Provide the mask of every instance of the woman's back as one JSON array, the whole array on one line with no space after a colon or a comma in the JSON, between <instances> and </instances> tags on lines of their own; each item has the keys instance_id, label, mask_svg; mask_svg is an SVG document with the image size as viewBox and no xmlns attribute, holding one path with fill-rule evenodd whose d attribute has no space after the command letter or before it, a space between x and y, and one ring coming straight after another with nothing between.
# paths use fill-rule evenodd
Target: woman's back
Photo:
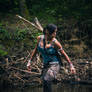
<instances>
[{"instance_id":1,"label":"woman's back","mask_svg":"<svg viewBox=\"0 0 92 92\"><path fill-rule=\"evenodd\" d=\"M44 35L42 35L41 34L40 39L38 46L38 50L41 54L43 58L44 63L53 62L58 62L59 60L56 54L57 54L57 52L55 48L54 49L54 44L55 40L51 40L53 41L51 43L47 43L45 47L44 44L45 46L44 41Z\"/></svg>"}]
</instances>

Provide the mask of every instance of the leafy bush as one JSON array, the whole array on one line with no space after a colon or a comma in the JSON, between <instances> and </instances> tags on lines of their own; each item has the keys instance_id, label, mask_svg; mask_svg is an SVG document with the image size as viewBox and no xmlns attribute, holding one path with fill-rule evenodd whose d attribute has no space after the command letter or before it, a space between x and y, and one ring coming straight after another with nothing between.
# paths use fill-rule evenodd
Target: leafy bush
<instances>
[{"instance_id":1,"label":"leafy bush","mask_svg":"<svg viewBox=\"0 0 92 92\"><path fill-rule=\"evenodd\" d=\"M4 51L2 46L0 44L0 56L4 56L8 54L6 51Z\"/></svg>"},{"instance_id":2,"label":"leafy bush","mask_svg":"<svg viewBox=\"0 0 92 92\"><path fill-rule=\"evenodd\" d=\"M1 28L0 29L0 40L21 40L25 39L27 32L25 29L17 29L16 32L14 32L12 33L5 29Z\"/></svg>"},{"instance_id":3,"label":"leafy bush","mask_svg":"<svg viewBox=\"0 0 92 92\"><path fill-rule=\"evenodd\" d=\"M0 40L10 39L11 37L10 33L6 30L2 28L0 28Z\"/></svg>"},{"instance_id":4,"label":"leafy bush","mask_svg":"<svg viewBox=\"0 0 92 92\"><path fill-rule=\"evenodd\" d=\"M13 33L12 38L12 39L17 40L21 40L25 39L25 38L27 35L27 30L23 29L17 29L15 33Z\"/></svg>"}]
</instances>

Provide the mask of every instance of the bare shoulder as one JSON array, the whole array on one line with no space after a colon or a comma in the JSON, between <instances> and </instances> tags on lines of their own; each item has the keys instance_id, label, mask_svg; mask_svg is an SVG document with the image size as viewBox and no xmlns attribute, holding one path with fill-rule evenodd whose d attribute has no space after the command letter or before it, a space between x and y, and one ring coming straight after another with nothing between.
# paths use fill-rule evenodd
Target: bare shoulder
<instances>
[{"instance_id":1,"label":"bare shoulder","mask_svg":"<svg viewBox=\"0 0 92 92\"><path fill-rule=\"evenodd\" d=\"M53 40L55 43L56 44L60 44L60 42L55 38L53 38Z\"/></svg>"},{"instance_id":2,"label":"bare shoulder","mask_svg":"<svg viewBox=\"0 0 92 92\"><path fill-rule=\"evenodd\" d=\"M37 36L37 45L39 42L41 37L39 36L41 35Z\"/></svg>"},{"instance_id":3,"label":"bare shoulder","mask_svg":"<svg viewBox=\"0 0 92 92\"><path fill-rule=\"evenodd\" d=\"M40 34L38 37L37 35L37 40L41 39L40 38Z\"/></svg>"},{"instance_id":4,"label":"bare shoulder","mask_svg":"<svg viewBox=\"0 0 92 92\"><path fill-rule=\"evenodd\" d=\"M43 36L45 35L41 35L37 36L37 38L38 40L45 37Z\"/></svg>"},{"instance_id":5,"label":"bare shoulder","mask_svg":"<svg viewBox=\"0 0 92 92\"><path fill-rule=\"evenodd\" d=\"M59 47L57 48L62 48L62 46L60 42L55 38L52 40L54 40L55 46Z\"/></svg>"}]
</instances>

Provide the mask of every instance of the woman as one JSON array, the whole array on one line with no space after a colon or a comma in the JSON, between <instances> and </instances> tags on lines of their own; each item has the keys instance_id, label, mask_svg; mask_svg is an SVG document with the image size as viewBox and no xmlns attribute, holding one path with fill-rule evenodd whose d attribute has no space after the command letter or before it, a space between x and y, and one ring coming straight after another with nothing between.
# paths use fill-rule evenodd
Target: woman
<instances>
[{"instance_id":1,"label":"woman","mask_svg":"<svg viewBox=\"0 0 92 92\"><path fill-rule=\"evenodd\" d=\"M55 79L57 74L58 74L60 67L60 62L61 62L57 55L57 51L59 50L61 54L63 54L70 65L70 69L72 73L75 73L75 69L73 65L68 56L63 49L61 44L60 43L55 37L56 37L57 27L57 26L53 24L50 24L48 25L44 28L43 33L45 35L41 35L37 37L37 45L35 47L35 49L34 49L30 59L27 65L27 67L30 71L30 61L31 61L33 57L36 52L37 48L38 50L41 54L43 59L43 65L44 67L42 72L43 84L43 92L51 92L51 84L54 79Z\"/></svg>"}]
</instances>

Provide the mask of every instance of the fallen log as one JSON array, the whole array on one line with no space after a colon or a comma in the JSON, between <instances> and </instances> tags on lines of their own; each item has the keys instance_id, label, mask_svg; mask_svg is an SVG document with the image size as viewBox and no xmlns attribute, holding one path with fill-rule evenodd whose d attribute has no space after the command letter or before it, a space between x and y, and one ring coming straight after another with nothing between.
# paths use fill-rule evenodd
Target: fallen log
<instances>
[{"instance_id":1,"label":"fallen log","mask_svg":"<svg viewBox=\"0 0 92 92\"><path fill-rule=\"evenodd\" d=\"M25 70L18 68L14 67L10 67L9 69L13 69L23 72L28 73L32 75L33 74L34 75L38 75L38 76L42 74L40 73L33 72L26 70Z\"/></svg>"}]
</instances>

